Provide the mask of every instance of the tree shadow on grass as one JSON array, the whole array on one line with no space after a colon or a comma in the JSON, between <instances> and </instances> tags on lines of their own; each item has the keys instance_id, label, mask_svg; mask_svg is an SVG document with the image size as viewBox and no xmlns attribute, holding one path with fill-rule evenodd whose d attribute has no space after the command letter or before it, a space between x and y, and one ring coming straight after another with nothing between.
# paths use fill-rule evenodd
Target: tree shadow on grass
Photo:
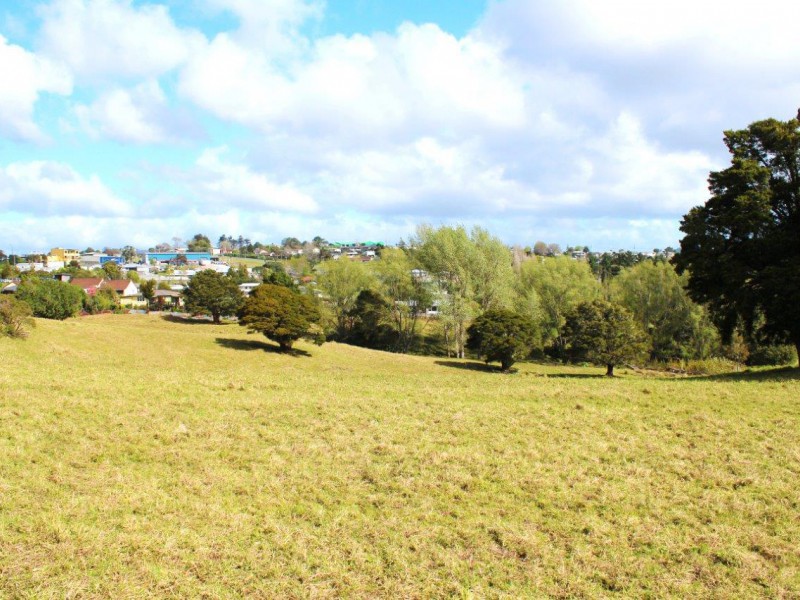
<instances>
[{"instance_id":1,"label":"tree shadow on grass","mask_svg":"<svg viewBox=\"0 0 800 600\"><path fill-rule=\"evenodd\" d=\"M747 382L751 381L756 382L760 381L767 382L800 381L800 368L796 367L781 367L777 368L754 371L749 370L740 372L736 372L714 375L697 375L685 377L686 380L705 381L732 382Z\"/></svg>"},{"instance_id":2,"label":"tree shadow on grass","mask_svg":"<svg viewBox=\"0 0 800 600\"><path fill-rule=\"evenodd\" d=\"M613 376L609 377L602 373L593 373L589 374L583 373L548 373L545 376L549 378L578 379L597 379L612 380L621 379L628 373L622 374L616 374Z\"/></svg>"},{"instance_id":3,"label":"tree shadow on grass","mask_svg":"<svg viewBox=\"0 0 800 600\"><path fill-rule=\"evenodd\" d=\"M207 325L214 324L210 317L194 317L187 314L167 314L160 317L160 318L171 323L175 323L189 325Z\"/></svg>"},{"instance_id":4,"label":"tree shadow on grass","mask_svg":"<svg viewBox=\"0 0 800 600\"><path fill-rule=\"evenodd\" d=\"M303 350L294 348L288 352L282 352L279 346L258 340L245 340L234 338L216 338L215 342L219 345L225 348L244 351L260 351L296 357L310 357L311 354Z\"/></svg>"},{"instance_id":5,"label":"tree shadow on grass","mask_svg":"<svg viewBox=\"0 0 800 600\"><path fill-rule=\"evenodd\" d=\"M504 373L499 366L490 365L485 363L437 360L435 364L452 368L490 373ZM515 373L517 370L513 368L505 373Z\"/></svg>"}]
</instances>

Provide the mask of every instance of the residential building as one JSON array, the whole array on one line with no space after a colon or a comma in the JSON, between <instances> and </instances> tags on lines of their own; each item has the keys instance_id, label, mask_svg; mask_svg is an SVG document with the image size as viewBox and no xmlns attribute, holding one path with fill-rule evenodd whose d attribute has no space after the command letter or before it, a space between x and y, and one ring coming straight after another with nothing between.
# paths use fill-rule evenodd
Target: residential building
<instances>
[{"instance_id":1,"label":"residential building","mask_svg":"<svg viewBox=\"0 0 800 600\"><path fill-rule=\"evenodd\" d=\"M79 250L59 248L51 248L48 258L48 264L51 258L55 261L60 261L67 265L68 265L73 261L79 262L81 258Z\"/></svg>"}]
</instances>

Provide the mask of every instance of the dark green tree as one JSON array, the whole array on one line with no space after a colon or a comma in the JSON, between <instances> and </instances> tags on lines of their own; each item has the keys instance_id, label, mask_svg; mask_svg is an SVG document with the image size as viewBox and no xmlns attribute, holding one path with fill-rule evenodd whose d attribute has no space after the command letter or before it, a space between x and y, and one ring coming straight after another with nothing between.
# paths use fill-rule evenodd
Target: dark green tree
<instances>
[{"instance_id":1,"label":"dark green tree","mask_svg":"<svg viewBox=\"0 0 800 600\"><path fill-rule=\"evenodd\" d=\"M150 279L142 282L139 286L140 292L143 298L146 300L148 308L152 305L155 299L156 283L155 279Z\"/></svg>"},{"instance_id":2,"label":"dark green tree","mask_svg":"<svg viewBox=\"0 0 800 600\"><path fill-rule=\"evenodd\" d=\"M185 304L188 311L198 313L211 314L214 323L219 324L222 316L235 315L242 305L244 297L235 281L212 270L203 270L192 277L183 293Z\"/></svg>"},{"instance_id":3,"label":"dark green tree","mask_svg":"<svg viewBox=\"0 0 800 600\"><path fill-rule=\"evenodd\" d=\"M262 284L255 289L245 301L239 313L239 324L246 327L253 332L258 332L279 344L281 351L287 352L291 350L295 341L301 338L306 338L321 344L323 340L318 324L321 317L318 308L312 297L302 294L297 291L284 286L271 284Z\"/></svg>"},{"instance_id":4,"label":"dark green tree","mask_svg":"<svg viewBox=\"0 0 800 600\"><path fill-rule=\"evenodd\" d=\"M347 336L343 341L351 344L368 348L383 350L392 350L396 348L398 339L397 333L390 324L390 303L380 294L372 290L361 290L353 306L348 312L348 318L352 324Z\"/></svg>"},{"instance_id":5,"label":"dark green tree","mask_svg":"<svg viewBox=\"0 0 800 600\"><path fill-rule=\"evenodd\" d=\"M74 316L80 311L85 295L81 289L71 284L51 279L35 277L26 277L20 284L16 293L17 299L26 302L31 308L34 316L48 319L63 320Z\"/></svg>"},{"instance_id":6,"label":"dark green tree","mask_svg":"<svg viewBox=\"0 0 800 600\"><path fill-rule=\"evenodd\" d=\"M518 360L530 354L537 341L536 328L533 322L528 318L512 311L501 309L488 310L477 318L468 329L468 335L467 348L475 352L488 363L494 361L500 362L502 370L507 371Z\"/></svg>"},{"instance_id":7,"label":"dark green tree","mask_svg":"<svg viewBox=\"0 0 800 600\"><path fill-rule=\"evenodd\" d=\"M106 261L102 266L103 275L109 279L116 280L120 280L124 278L122 271L119 265L114 261Z\"/></svg>"},{"instance_id":8,"label":"dark green tree","mask_svg":"<svg viewBox=\"0 0 800 600\"><path fill-rule=\"evenodd\" d=\"M754 122L745 129L725 132L725 143L732 157L730 166L722 171L711 172L709 178L711 197L703 206L693 208L682 220L681 229L684 233L680 251L674 260L679 272L689 272L688 291L695 301L707 304L725 339L729 339L736 327L741 324L751 339L774 342L789 341L800 351L800 216L800 119L784 121L770 119Z\"/></svg>"},{"instance_id":9,"label":"dark green tree","mask_svg":"<svg viewBox=\"0 0 800 600\"><path fill-rule=\"evenodd\" d=\"M568 316L564 328L564 336L570 348L570 353L573 359L590 361L607 367L606 375L610 377L614 376L614 367L626 361L635 359L647 350L646 337L632 315L627 309L603 300L580 303Z\"/></svg>"},{"instance_id":10,"label":"dark green tree","mask_svg":"<svg viewBox=\"0 0 800 600\"><path fill-rule=\"evenodd\" d=\"M266 261L263 266L261 271L263 282L264 283L279 285L295 289L296 286L292 277L287 273L285 268L281 262L277 261Z\"/></svg>"},{"instance_id":11,"label":"dark green tree","mask_svg":"<svg viewBox=\"0 0 800 600\"><path fill-rule=\"evenodd\" d=\"M248 269L244 264L240 264L230 268L225 277L227 277L235 282L237 286L243 283L252 282L254 281L253 277L249 274Z\"/></svg>"},{"instance_id":12,"label":"dark green tree","mask_svg":"<svg viewBox=\"0 0 800 600\"><path fill-rule=\"evenodd\" d=\"M198 233L192 239L187 242L187 250L190 252L207 252L211 251L212 247L210 239L206 236L204 234Z\"/></svg>"},{"instance_id":13,"label":"dark green tree","mask_svg":"<svg viewBox=\"0 0 800 600\"><path fill-rule=\"evenodd\" d=\"M126 263L134 262L138 259L138 255L135 248L129 245L125 245L121 250L121 255L123 259Z\"/></svg>"}]
</instances>

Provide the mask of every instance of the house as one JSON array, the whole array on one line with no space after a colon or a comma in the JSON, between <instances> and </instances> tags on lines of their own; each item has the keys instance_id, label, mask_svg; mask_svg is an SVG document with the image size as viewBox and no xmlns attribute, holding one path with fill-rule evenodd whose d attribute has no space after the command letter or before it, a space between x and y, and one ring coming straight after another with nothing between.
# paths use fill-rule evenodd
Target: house
<instances>
[{"instance_id":1,"label":"house","mask_svg":"<svg viewBox=\"0 0 800 600\"><path fill-rule=\"evenodd\" d=\"M155 292L155 302L161 310L162 309L167 306L181 307L182 294L180 291L172 290L157 289Z\"/></svg>"},{"instance_id":2,"label":"house","mask_svg":"<svg viewBox=\"0 0 800 600\"><path fill-rule=\"evenodd\" d=\"M80 255L79 262L81 268L90 270L95 268L99 268L101 264L100 258L107 255L101 252L92 252L88 253L84 253Z\"/></svg>"},{"instance_id":3,"label":"house","mask_svg":"<svg viewBox=\"0 0 800 600\"><path fill-rule=\"evenodd\" d=\"M253 283L249 282L247 283L243 283L238 286L241 291L245 296L249 296L254 289L260 285L260 283Z\"/></svg>"},{"instance_id":4,"label":"house","mask_svg":"<svg viewBox=\"0 0 800 600\"><path fill-rule=\"evenodd\" d=\"M138 285L130 280L124 279L122 280L109 280L103 281L100 287L102 289L111 289L116 292L120 300L121 306L141 306L145 300L141 297Z\"/></svg>"},{"instance_id":5,"label":"house","mask_svg":"<svg viewBox=\"0 0 800 600\"><path fill-rule=\"evenodd\" d=\"M81 255L79 251L74 249L52 248L50 251L48 258L48 265L51 261L60 262L68 265L73 261L80 262Z\"/></svg>"},{"instance_id":6,"label":"house","mask_svg":"<svg viewBox=\"0 0 800 600\"><path fill-rule=\"evenodd\" d=\"M94 296L96 292L104 281L104 278L72 278L69 283L82 289L89 297Z\"/></svg>"}]
</instances>

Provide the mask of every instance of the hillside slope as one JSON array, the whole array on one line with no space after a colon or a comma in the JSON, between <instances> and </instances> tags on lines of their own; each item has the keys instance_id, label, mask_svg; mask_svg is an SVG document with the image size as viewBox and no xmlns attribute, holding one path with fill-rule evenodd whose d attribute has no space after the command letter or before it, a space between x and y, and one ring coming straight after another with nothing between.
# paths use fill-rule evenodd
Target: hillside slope
<instances>
[{"instance_id":1,"label":"hillside slope","mask_svg":"<svg viewBox=\"0 0 800 600\"><path fill-rule=\"evenodd\" d=\"M301 346L297 356L280 355L263 337L248 335L239 326L172 322L156 316L110 315L55 322L41 320L28 341L0 339L0 597L452 597L602 596L617 591L626 596L789 597L800 594L800 383L795 372L715 379L602 378L602 370L521 365L517 375L501 375L464 361L392 355L334 344Z\"/></svg>"}]
</instances>

